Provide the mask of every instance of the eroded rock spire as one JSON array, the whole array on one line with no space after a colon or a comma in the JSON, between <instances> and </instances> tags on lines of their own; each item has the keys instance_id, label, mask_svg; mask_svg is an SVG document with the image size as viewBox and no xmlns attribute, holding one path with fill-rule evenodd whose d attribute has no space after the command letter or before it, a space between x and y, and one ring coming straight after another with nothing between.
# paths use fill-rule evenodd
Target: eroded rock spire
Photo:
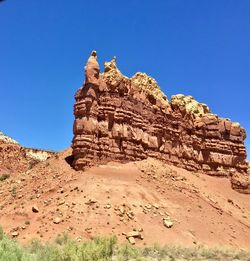
<instances>
[{"instance_id":1,"label":"eroded rock spire","mask_svg":"<svg viewBox=\"0 0 250 261\"><path fill-rule=\"evenodd\" d=\"M86 64L85 69L85 84L91 84L98 85L99 83L99 77L100 69L99 65L97 61L97 52L93 50Z\"/></svg>"}]
</instances>

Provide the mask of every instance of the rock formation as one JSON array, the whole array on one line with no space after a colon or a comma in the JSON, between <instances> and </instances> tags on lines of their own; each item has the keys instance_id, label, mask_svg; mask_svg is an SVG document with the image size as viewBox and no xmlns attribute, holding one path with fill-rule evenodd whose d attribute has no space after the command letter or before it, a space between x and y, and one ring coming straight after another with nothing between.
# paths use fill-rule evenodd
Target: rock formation
<instances>
[{"instance_id":1,"label":"rock formation","mask_svg":"<svg viewBox=\"0 0 250 261\"><path fill-rule=\"evenodd\" d=\"M55 153L50 151L32 148L28 148L21 146L18 142L6 135L2 132L0 132L0 176L5 175L15 175L24 172L28 170L41 161L45 160Z\"/></svg>"},{"instance_id":2,"label":"rock formation","mask_svg":"<svg viewBox=\"0 0 250 261\"><path fill-rule=\"evenodd\" d=\"M239 175L243 177L247 176L246 149L244 143L246 136L245 130L238 124L211 113L207 105L199 103L191 96L175 95L168 101L155 80L143 73L137 73L131 78L124 77L117 67L115 58L105 64L104 73L100 73L96 52L93 51L85 67L85 84L76 92L74 110L75 119L73 128L74 134L72 147L74 160L73 167L78 170L82 170L96 164L101 164L111 161L118 161L122 162L140 160L150 157L156 158L168 163L193 171L205 172L210 175L223 176Z\"/></svg>"}]
</instances>

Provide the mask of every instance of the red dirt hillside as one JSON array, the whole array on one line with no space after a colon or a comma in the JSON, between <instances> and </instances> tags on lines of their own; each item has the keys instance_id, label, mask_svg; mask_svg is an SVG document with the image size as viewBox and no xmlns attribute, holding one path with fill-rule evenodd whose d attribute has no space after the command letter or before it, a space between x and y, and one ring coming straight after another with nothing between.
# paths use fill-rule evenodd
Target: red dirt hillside
<instances>
[{"instance_id":1,"label":"red dirt hillside","mask_svg":"<svg viewBox=\"0 0 250 261\"><path fill-rule=\"evenodd\" d=\"M25 171L26 171L39 162L45 160L50 157L54 153L51 151L32 148L27 148L22 146L15 140L6 135L2 132L0 132L0 175L6 177L10 175L14 176Z\"/></svg>"},{"instance_id":2,"label":"red dirt hillside","mask_svg":"<svg viewBox=\"0 0 250 261\"><path fill-rule=\"evenodd\" d=\"M37 237L44 241L54 238L59 233L66 232L79 240L99 235L116 235L121 241L125 241L127 236L132 235L137 245L150 245L157 242L162 245L168 243L187 246L198 244L203 244L211 246L225 245L250 249L250 203L248 195L239 193L231 189L230 180L224 177L218 178L192 172L164 164L157 160L150 158L146 160L124 164L111 162L107 164L92 168L84 172L75 170L69 165L71 152L69 148L68 150L57 153L47 160L39 163L31 169L16 176L0 182L1 207L0 223L6 232L21 241L26 242L32 238Z\"/></svg>"}]
</instances>

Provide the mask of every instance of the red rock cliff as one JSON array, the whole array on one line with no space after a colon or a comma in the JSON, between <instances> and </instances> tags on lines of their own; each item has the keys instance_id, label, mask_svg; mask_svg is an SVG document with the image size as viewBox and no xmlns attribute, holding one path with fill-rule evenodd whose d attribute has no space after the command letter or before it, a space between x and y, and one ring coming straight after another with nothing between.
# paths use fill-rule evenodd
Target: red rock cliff
<instances>
[{"instance_id":1,"label":"red rock cliff","mask_svg":"<svg viewBox=\"0 0 250 261\"><path fill-rule=\"evenodd\" d=\"M227 176L235 174L246 174L248 166L246 159L246 151L244 143L246 136L245 130L238 123L234 123L227 119L220 118L216 115L211 113L207 106L196 101L190 96L178 95L172 96L169 102L154 79L142 73L136 73L132 78L128 78L121 74L117 67L115 58L110 62L105 63L104 73L100 73L96 52L93 51L85 67L85 83L76 93L74 110L75 120L74 125L73 154L74 158L73 167L79 170L98 164L114 160L124 162L144 159L148 157L153 157L168 163L194 171L203 171L210 175Z\"/></svg>"}]
</instances>

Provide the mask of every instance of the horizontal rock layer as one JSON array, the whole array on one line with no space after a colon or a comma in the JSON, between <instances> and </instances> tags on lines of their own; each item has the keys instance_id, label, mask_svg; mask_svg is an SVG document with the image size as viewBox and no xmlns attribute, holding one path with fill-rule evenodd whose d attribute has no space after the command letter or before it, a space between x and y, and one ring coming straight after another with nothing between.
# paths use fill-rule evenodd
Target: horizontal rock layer
<instances>
[{"instance_id":1,"label":"horizontal rock layer","mask_svg":"<svg viewBox=\"0 0 250 261\"><path fill-rule=\"evenodd\" d=\"M85 68L85 84L76 92L74 111L75 118L74 127L74 137L72 145L74 158L73 167L78 170L84 169L91 166L108 162L113 160L122 162L140 160L150 157L156 158L168 163L194 171L203 171L210 175L227 176L236 173L246 173L248 167L244 142L246 135L245 131L238 123L234 123L227 119L220 118L216 115L212 114L207 106L196 101L190 96L179 95L173 96L169 102L166 97L161 91L155 80L145 74L138 73L130 79L122 75L117 68L115 59L105 65L105 73L101 74L96 58L97 53L93 52L89 59Z\"/></svg>"}]
</instances>

